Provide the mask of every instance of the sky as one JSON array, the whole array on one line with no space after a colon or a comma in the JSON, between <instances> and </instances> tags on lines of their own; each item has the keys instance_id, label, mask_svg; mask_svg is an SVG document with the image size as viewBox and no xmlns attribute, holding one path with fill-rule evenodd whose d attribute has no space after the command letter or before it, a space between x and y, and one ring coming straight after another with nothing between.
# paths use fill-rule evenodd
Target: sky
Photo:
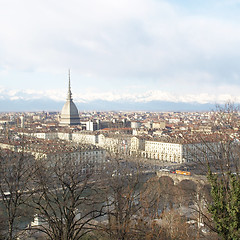
<instances>
[{"instance_id":1,"label":"sky","mask_svg":"<svg viewBox=\"0 0 240 240\"><path fill-rule=\"evenodd\" d=\"M71 79L73 99L77 103L101 100L139 102L163 101L189 103L223 103L230 100L240 104L240 0L111 0L0 0L0 100L12 100L47 99L57 101L64 101L67 95L68 69L71 69Z\"/></svg>"}]
</instances>

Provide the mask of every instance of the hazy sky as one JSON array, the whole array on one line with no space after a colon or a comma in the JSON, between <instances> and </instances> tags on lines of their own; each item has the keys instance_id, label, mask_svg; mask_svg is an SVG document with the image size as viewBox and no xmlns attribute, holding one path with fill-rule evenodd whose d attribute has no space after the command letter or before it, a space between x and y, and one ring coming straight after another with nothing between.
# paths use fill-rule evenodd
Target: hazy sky
<instances>
[{"instance_id":1,"label":"hazy sky","mask_svg":"<svg viewBox=\"0 0 240 240\"><path fill-rule=\"evenodd\" d=\"M75 102L87 101L92 99L141 101L162 100L177 102L195 102L206 103L223 102L230 99L240 103L240 0L111 0L0 0L0 99L11 99L50 98L56 100L62 100L66 99L67 89L68 69L71 68L72 90Z\"/></svg>"}]
</instances>

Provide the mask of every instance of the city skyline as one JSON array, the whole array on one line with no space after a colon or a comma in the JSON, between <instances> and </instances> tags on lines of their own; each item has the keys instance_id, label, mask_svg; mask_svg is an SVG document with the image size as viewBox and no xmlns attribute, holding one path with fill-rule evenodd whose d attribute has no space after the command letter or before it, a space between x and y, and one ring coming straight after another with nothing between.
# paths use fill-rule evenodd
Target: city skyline
<instances>
[{"instance_id":1,"label":"city skyline","mask_svg":"<svg viewBox=\"0 0 240 240\"><path fill-rule=\"evenodd\" d=\"M71 69L72 90L74 102L79 106L102 101L107 104L128 103L139 106L154 102L166 102L178 105L187 104L208 104L223 103L229 100L240 103L239 69L240 51L239 43L240 37L240 20L239 15L240 1L235 0L205 1L182 1L170 0L166 1L146 0L139 1L135 0L128 1L124 0L120 2L107 0L75 1L48 1L34 2L27 0L20 2L12 0L7 2L0 1L0 101L12 103L30 101L56 102L60 109L67 96L67 70Z\"/></svg>"}]
</instances>

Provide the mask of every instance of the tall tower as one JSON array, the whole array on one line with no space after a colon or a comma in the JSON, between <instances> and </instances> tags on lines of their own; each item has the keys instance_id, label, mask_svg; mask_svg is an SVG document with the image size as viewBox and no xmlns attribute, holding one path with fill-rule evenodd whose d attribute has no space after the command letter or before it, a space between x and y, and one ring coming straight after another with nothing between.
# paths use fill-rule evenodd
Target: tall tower
<instances>
[{"instance_id":1,"label":"tall tower","mask_svg":"<svg viewBox=\"0 0 240 240\"><path fill-rule=\"evenodd\" d=\"M25 120L23 114L21 117L20 115L21 124L21 128L25 128L24 127Z\"/></svg>"},{"instance_id":2,"label":"tall tower","mask_svg":"<svg viewBox=\"0 0 240 240\"><path fill-rule=\"evenodd\" d=\"M61 113L60 126L67 126L76 125L80 124L80 120L78 110L76 106L73 101L72 96L71 90L70 75L70 69L69 71L69 78L68 89L67 100L62 109Z\"/></svg>"}]
</instances>

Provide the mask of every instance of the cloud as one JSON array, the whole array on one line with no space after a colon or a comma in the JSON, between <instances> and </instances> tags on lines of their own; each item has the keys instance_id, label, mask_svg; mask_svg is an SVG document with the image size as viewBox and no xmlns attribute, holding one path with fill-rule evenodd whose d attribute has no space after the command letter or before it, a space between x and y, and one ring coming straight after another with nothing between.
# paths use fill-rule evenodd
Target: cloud
<instances>
[{"instance_id":1,"label":"cloud","mask_svg":"<svg viewBox=\"0 0 240 240\"><path fill-rule=\"evenodd\" d=\"M12 89L14 85L18 92L7 92L8 95L38 98L44 97L59 101L65 99L65 90L53 90L57 87L63 88L59 75L65 73L69 66L74 73L76 97L77 101L87 101L98 98L115 99L127 99L141 101L149 101L153 99L168 99L172 101L196 101L201 102L225 99L228 95L232 98L237 95L233 87L239 83L240 31L240 20L234 14L227 18L220 15L229 10L227 1L221 1L221 5L215 1L211 1L211 6L217 6L218 15L208 13L208 10L197 12L197 4L194 11L180 1L146 0L123 0L119 1L105 0L71 0L67 2L52 0L46 1L18 0L10 0L0 2L0 84L7 89ZM126 91L129 86L137 86L130 91ZM22 92L23 87L33 89ZM232 5L238 1L231 0Z\"/></svg>"}]
</instances>

